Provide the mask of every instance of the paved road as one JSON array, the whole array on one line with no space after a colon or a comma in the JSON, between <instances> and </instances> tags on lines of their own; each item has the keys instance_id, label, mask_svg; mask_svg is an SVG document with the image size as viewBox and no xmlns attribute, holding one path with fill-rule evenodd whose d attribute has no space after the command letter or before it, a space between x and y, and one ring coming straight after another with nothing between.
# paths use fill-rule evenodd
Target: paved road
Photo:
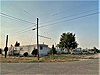
<instances>
[{"instance_id":1,"label":"paved road","mask_svg":"<svg viewBox=\"0 0 100 75\"><path fill-rule=\"evenodd\" d=\"M20 64L16 63L3 63L0 65L1 67L1 75L99 75L99 60L97 59L93 59L89 60L85 60L70 62L66 62L62 63L64 62L60 62L54 63L55 62L51 63L18 63Z\"/></svg>"}]
</instances>

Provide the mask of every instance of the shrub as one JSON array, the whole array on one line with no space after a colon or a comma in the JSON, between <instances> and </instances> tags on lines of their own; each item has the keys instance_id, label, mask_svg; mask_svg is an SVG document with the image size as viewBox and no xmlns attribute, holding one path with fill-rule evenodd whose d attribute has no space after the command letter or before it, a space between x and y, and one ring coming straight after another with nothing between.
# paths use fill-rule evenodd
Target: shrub
<instances>
[{"instance_id":1,"label":"shrub","mask_svg":"<svg viewBox=\"0 0 100 75\"><path fill-rule=\"evenodd\" d=\"M24 55L26 58L28 56L28 52L25 52Z\"/></svg>"}]
</instances>

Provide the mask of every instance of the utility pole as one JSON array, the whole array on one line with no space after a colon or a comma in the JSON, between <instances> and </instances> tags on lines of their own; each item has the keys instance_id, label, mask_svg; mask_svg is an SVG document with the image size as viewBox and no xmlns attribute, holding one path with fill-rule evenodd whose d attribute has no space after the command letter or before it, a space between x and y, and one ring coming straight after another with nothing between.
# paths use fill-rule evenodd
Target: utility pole
<instances>
[{"instance_id":1,"label":"utility pole","mask_svg":"<svg viewBox=\"0 0 100 75\"><path fill-rule=\"evenodd\" d=\"M38 27L39 29L38 24L39 19L37 17L37 28L31 29L33 30L37 29L37 56L39 61L39 37L38 39L39 36L44 38L51 39L51 38L44 36L38 34Z\"/></svg>"},{"instance_id":2,"label":"utility pole","mask_svg":"<svg viewBox=\"0 0 100 75\"><path fill-rule=\"evenodd\" d=\"M8 34L6 37L6 46L7 48L8 40Z\"/></svg>"},{"instance_id":3,"label":"utility pole","mask_svg":"<svg viewBox=\"0 0 100 75\"><path fill-rule=\"evenodd\" d=\"M37 17L37 47L38 59L39 61L39 44L38 33L38 21L39 19Z\"/></svg>"},{"instance_id":4,"label":"utility pole","mask_svg":"<svg viewBox=\"0 0 100 75\"><path fill-rule=\"evenodd\" d=\"M6 47L4 49L5 53L5 57L6 59L8 48L7 46L8 42L8 34L6 37Z\"/></svg>"}]
</instances>

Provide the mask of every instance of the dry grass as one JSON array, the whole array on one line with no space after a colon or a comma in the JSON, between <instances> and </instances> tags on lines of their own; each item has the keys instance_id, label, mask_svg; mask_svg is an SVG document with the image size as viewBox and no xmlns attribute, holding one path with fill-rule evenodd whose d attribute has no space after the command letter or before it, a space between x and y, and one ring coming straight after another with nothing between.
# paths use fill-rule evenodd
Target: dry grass
<instances>
[{"instance_id":1,"label":"dry grass","mask_svg":"<svg viewBox=\"0 0 100 75\"><path fill-rule=\"evenodd\" d=\"M74 55L66 54L62 54L60 55L51 55L43 57L41 57L39 61L37 58L38 57L21 57L11 56L7 56L7 58L4 58L4 56L0 55L0 62L3 63L26 63L39 62L62 62L73 61L77 61L81 59L91 59L89 58L94 59L93 55Z\"/></svg>"},{"instance_id":2,"label":"dry grass","mask_svg":"<svg viewBox=\"0 0 100 75\"><path fill-rule=\"evenodd\" d=\"M37 58L35 57L21 57L11 56L7 56L7 58L3 57L5 56L0 56L1 58L0 57L0 62L4 63L8 62L6 63L24 63L22 62L28 63L32 61L37 61Z\"/></svg>"}]
</instances>

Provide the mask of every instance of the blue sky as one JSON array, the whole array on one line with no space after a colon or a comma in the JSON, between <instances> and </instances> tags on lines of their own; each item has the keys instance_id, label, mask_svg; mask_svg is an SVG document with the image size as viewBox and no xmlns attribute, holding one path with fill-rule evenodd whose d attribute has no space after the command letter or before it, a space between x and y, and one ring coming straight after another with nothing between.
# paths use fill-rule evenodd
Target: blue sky
<instances>
[{"instance_id":1,"label":"blue sky","mask_svg":"<svg viewBox=\"0 0 100 75\"><path fill-rule=\"evenodd\" d=\"M98 44L99 39L99 35L98 14L95 14L88 16L83 17L82 16L98 12L98 1L1 1L1 7L0 12L22 19L23 19L30 22L36 23L36 19L38 16L39 20L39 26L47 25L49 26L44 27L39 29L39 34L45 36L52 38L51 40L40 37L39 38L39 43L43 43L50 45L48 46L52 46L52 44L58 43L61 35L64 32L71 32L76 34L76 40L79 44L79 47L86 48L93 48L95 45L98 49L99 43ZM13 19L9 17L9 18L2 16L0 16L1 20L1 34L0 38L1 44L0 42L0 47L4 47L5 45L5 37L8 33L9 37L9 41L8 45L10 46L12 44L14 45L16 41L18 41L22 44L21 45L31 44L35 44L36 42L36 31L32 31L32 28L35 28L34 24L28 23ZM80 18L76 19L73 19L78 17L82 17Z\"/></svg>"}]
</instances>

